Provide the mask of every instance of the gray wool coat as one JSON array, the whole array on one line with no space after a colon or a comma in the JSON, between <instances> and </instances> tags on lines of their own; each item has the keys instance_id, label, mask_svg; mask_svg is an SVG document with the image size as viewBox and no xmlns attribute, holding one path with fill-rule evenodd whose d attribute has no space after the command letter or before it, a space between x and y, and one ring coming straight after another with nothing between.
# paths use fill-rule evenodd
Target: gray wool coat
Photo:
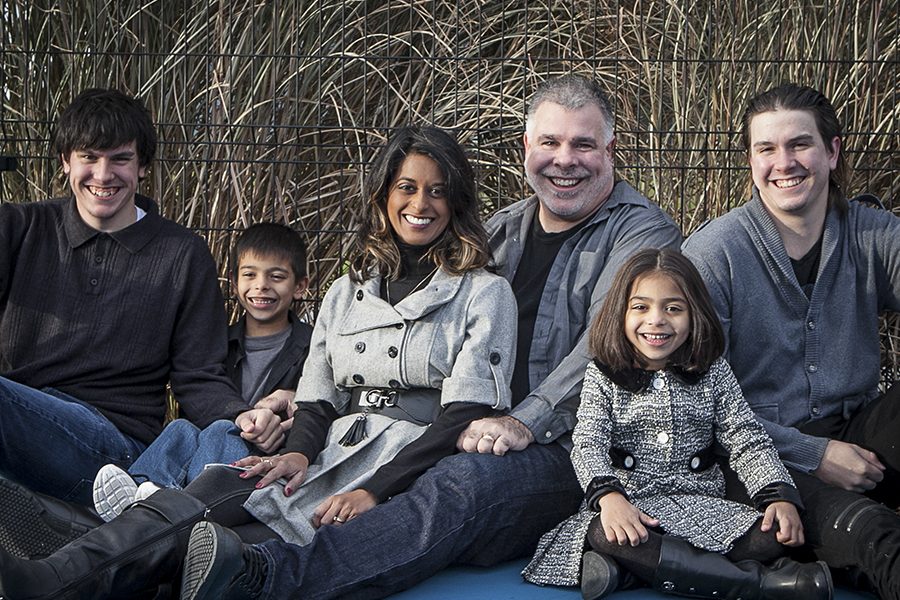
<instances>
[{"instance_id":1,"label":"gray wool coat","mask_svg":"<svg viewBox=\"0 0 900 600\"><path fill-rule=\"evenodd\" d=\"M729 454L729 463L752 496L771 483L794 484L763 427L756 421L727 362L720 357L697 383L689 384L668 370L655 372L645 390L630 392L612 382L593 362L588 365L573 439L572 462L582 487L587 489L594 477L616 478L624 488L631 503L650 516L658 519L665 532L686 540L700 548L723 553L763 515L751 506L726 500L724 478L717 464L705 470L693 471L688 467L692 455L718 441ZM596 514L584 504L580 511L543 536L534 557L522 574L528 581L541 584L577 585L587 529ZM637 461L631 470L613 466L609 452L611 447L627 450Z\"/></svg>"},{"instance_id":2,"label":"gray wool coat","mask_svg":"<svg viewBox=\"0 0 900 600\"><path fill-rule=\"evenodd\" d=\"M314 509L325 497L358 488L380 467L426 430L423 426L378 415L368 417L367 438L356 446L344 447L337 443L358 416L349 412L352 387L429 388L441 390L441 405L459 401L484 404L503 411L510 407L510 379L514 369L517 305L508 281L480 269L455 277L439 269L428 285L393 306L379 297L381 278L377 276L360 283L353 283L347 275L337 280L325 295L312 336L310 352L296 391L296 402L330 402L342 416L332 424L324 450L310 467L305 483L292 497L285 497L281 486L270 486L254 492L245 504L248 511L291 543L306 544L315 533L308 521Z\"/></svg>"}]
</instances>

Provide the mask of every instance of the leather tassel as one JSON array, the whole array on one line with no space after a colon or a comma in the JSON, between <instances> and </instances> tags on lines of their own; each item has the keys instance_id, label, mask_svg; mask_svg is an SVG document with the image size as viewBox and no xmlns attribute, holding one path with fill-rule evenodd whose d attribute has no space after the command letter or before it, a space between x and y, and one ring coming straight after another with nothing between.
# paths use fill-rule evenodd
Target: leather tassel
<instances>
[{"instance_id":1,"label":"leather tassel","mask_svg":"<svg viewBox=\"0 0 900 600\"><path fill-rule=\"evenodd\" d=\"M357 418L345 434L339 441L339 444L346 447L354 446L367 437L366 428L367 413L365 411Z\"/></svg>"}]
</instances>

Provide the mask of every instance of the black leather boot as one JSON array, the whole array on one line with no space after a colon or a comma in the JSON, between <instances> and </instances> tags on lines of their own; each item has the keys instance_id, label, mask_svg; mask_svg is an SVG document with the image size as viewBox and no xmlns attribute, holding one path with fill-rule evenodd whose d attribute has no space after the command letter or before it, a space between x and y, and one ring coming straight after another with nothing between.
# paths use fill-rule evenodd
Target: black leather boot
<instances>
[{"instance_id":1,"label":"black leather boot","mask_svg":"<svg viewBox=\"0 0 900 600\"><path fill-rule=\"evenodd\" d=\"M32 559L45 557L104 522L93 510L32 491L24 486L4 478L0 478L0 547L13 556Z\"/></svg>"},{"instance_id":2,"label":"black leather boot","mask_svg":"<svg viewBox=\"0 0 900 600\"><path fill-rule=\"evenodd\" d=\"M584 553L582 560L582 565L580 585L583 600L600 600L607 597L619 588L621 573L619 566L614 559L598 552L590 550Z\"/></svg>"},{"instance_id":3,"label":"black leather boot","mask_svg":"<svg viewBox=\"0 0 900 600\"><path fill-rule=\"evenodd\" d=\"M662 541L658 568L653 583L653 588L664 593L695 598L712 598L728 600L831 600L833 596L833 586L829 570L824 562L810 563L799 563L786 558L779 559L769 569L756 561L750 560L735 562L720 554L699 549L682 540L666 536Z\"/></svg>"},{"instance_id":4,"label":"black leather boot","mask_svg":"<svg viewBox=\"0 0 900 600\"><path fill-rule=\"evenodd\" d=\"M19 559L0 549L0 595L7 600L128 598L154 588L175 576L184 556L191 527L204 516L206 508L199 500L180 491L166 489L136 503L114 520L91 530L45 559L37 560Z\"/></svg>"}]
</instances>

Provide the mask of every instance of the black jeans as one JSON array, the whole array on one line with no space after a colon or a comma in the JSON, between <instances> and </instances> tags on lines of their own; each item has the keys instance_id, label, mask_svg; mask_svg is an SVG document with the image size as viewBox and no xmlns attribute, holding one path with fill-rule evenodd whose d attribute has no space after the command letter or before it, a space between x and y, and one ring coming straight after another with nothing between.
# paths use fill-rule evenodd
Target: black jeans
<instances>
[{"instance_id":1,"label":"black jeans","mask_svg":"<svg viewBox=\"0 0 900 600\"><path fill-rule=\"evenodd\" d=\"M847 420L837 417L818 420L800 427L804 433L851 443L875 452L886 467L884 480L873 490L863 495L827 484L813 475L789 469L805 505L803 520L807 545L817 559L825 561L840 577L842 571L861 572L875 588L882 599L900 600L900 517L895 510L900 502L900 451L897 440L900 436L900 385L894 384L890 390ZM726 476L728 498L749 502L746 491L729 468L720 461Z\"/></svg>"}]
</instances>

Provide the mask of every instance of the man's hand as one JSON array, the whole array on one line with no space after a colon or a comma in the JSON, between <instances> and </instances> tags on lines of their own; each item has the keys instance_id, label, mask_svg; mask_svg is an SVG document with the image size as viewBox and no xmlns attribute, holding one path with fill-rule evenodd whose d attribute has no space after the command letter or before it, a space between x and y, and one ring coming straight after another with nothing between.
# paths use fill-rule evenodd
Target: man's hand
<instances>
[{"instance_id":1,"label":"man's hand","mask_svg":"<svg viewBox=\"0 0 900 600\"><path fill-rule=\"evenodd\" d=\"M783 501L779 501L768 504L760 527L763 532L769 532L776 522L779 527L776 537L777 541L788 546L801 546L804 542L803 526L797 509L793 504Z\"/></svg>"},{"instance_id":2,"label":"man's hand","mask_svg":"<svg viewBox=\"0 0 900 600\"><path fill-rule=\"evenodd\" d=\"M318 528L322 525L332 525L339 526L374 507L377 503L375 496L363 489L358 489L346 493L330 496L315 509L312 518L312 524L314 528Z\"/></svg>"},{"instance_id":3,"label":"man's hand","mask_svg":"<svg viewBox=\"0 0 900 600\"><path fill-rule=\"evenodd\" d=\"M648 540L649 534L646 528L648 526L654 527L659 525L659 521L644 513L632 504L621 494L617 492L612 492L599 499L600 510L600 518L607 541L621 545L629 544L634 547Z\"/></svg>"},{"instance_id":4,"label":"man's hand","mask_svg":"<svg viewBox=\"0 0 900 600\"><path fill-rule=\"evenodd\" d=\"M812 473L826 483L851 491L861 493L874 489L877 484L883 480L885 467L873 452L864 449L856 445L836 440L829 441L819 467Z\"/></svg>"},{"instance_id":5,"label":"man's hand","mask_svg":"<svg viewBox=\"0 0 900 600\"><path fill-rule=\"evenodd\" d=\"M281 429L286 435L292 427L294 414L297 406L294 401L295 397L295 390L278 389L269 395L261 399L255 404L254 408L267 408L277 415L281 418Z\"/></svg>"},{"instance_id":6,"label":"man's hand","mask_svg":"<svg viewBox=\"0 0 900 600\"><path fill-rule=\"evenodd\" d=\"M253 408L238 415L235 421L236 426L241 429L241 437L247 442L256 445L262 452L269 454L273 452L283 444L286 436L281 426L281 419L271 410L267 408Z\"/></svg>"},{"instance_id":7,"label":"man's hand","mask_svg":"<svg viewBox=\"0 0 900 600\"><path fill-rule=\"evenodd\" d=\"M472 422L460 435L457 441L458 450L471 453L492 453L502 457L508 450L521 451L534 441L533 433L520 421L508 415L507 416L483 418Z\"/></svg>"},{"instance_id":8,"label":"man's hand","mask_svg":"<svg viewBox=\"0 0 900 600\"><path fill-rule=\"evenodd\" d=\"M284 490L285 496L290 496L305 480L309 464L308 458L303 454L295 452L269 457L250 456L232 463L236 466L249 468L238 476L245 479L255 476L263 477L256 485L256 488L261 488L266 486L280 478L286 479L287 483Z\"/></svg>"}]
</instances>

